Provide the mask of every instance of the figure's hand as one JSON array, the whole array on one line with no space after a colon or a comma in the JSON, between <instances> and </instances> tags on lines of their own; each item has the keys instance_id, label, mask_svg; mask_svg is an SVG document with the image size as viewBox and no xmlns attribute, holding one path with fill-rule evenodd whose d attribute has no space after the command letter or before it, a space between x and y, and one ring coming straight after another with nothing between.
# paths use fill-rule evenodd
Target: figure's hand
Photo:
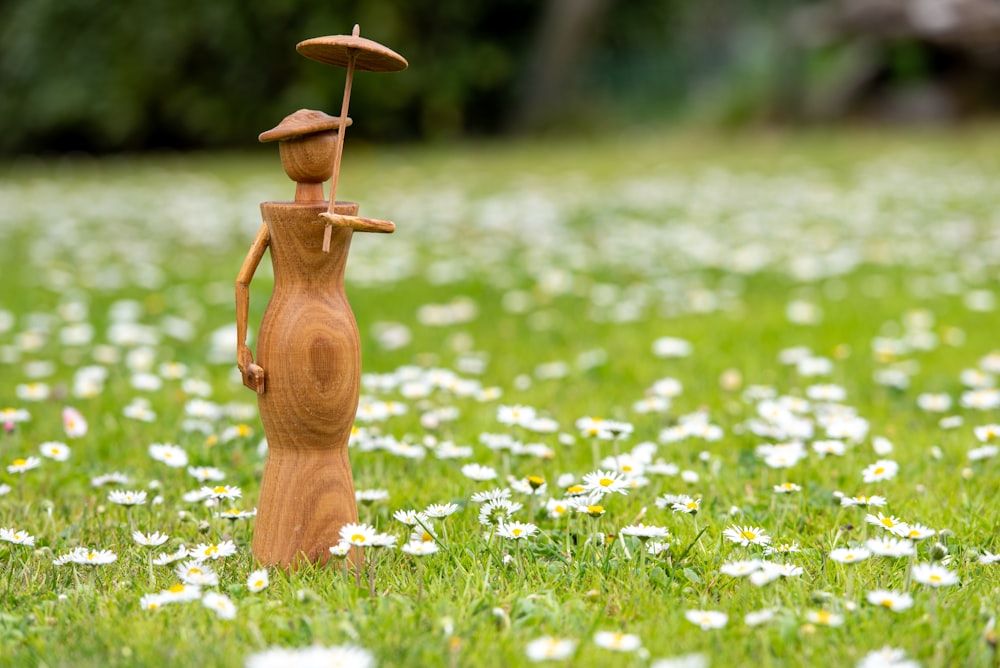
<instances>
[{"instance_id":1,"label":"figure's hand","mask_svg":"<svg viewBox=\"0 0 1000 668\"><path fill-rule=\"evenodd\" d=\"M238 351L238 366L241 372L244 385L259 394L263 394L265 389L264 374L263 368L253 362L252 354L247 345L241 345Z\"/></svg>"}]
</instances>

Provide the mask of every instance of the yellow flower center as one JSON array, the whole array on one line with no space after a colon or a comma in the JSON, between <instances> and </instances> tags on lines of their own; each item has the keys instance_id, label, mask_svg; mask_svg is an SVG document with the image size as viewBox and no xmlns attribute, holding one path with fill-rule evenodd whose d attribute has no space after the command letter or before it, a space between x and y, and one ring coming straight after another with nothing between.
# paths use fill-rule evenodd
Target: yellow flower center
<instances>
[{"instance_id":1,"label":"yellow flower center","mask_svg":"<svg viewBox=\"0 0 1000 668\"><path fill-rule=\"evenodd\" d=\"M218 494L224 494L228 492L227 488L224 486L217 486L213 489L213 493Z\"/></svg>"},{"instance_id":2,"label":"yellow flower center","mask_svg":"<svg viewBox=\"0 0 1000 668\"><path fill-rule=\"evenodd\" d=\"M14 460L13 465L16 466L23 466L27 464L27 460L26 460L22 458L19 458Z\"/></svg>"},{"instance_id":3,"label":"yellow flower center","mask_svg":"<svg viewBox=\"0 0 1000 668\"><path fill-rule=\"evenodd\" d=\"M893 602L889 599L887 598L880 601L880 605L891 609L893 606Z\"/></svg>"},{"instance_id":4,"label":"yellow flower center","mask_svg":"<svg viewBox=\"0 0 1000 668\"><path fill-rule=\"evenodd\" d=\"M688 509L697 509L699 505L699 501L690 501L692 502L689 502L684 506Z\"/></svg>"},{"instance_id":5,"label":"yellow flower center","mask_svg":"<svg viewBox=\"0 0 1000 668\"><path fill-rule=\"evenodd\" d=\"M894 526L895 526L895 522L893 521L891 517L887 517L880 520L883 525L890 528Z\"/></svg>"},{"instance_id":6,"label":"yellow flower center","mask_svg":"<svg viewBox=\"0 0 1000 668\"><path fill-rule=\"evenodd\" d=\"M523 532L523 530L519 528L515 528L511 530L511 532L512 536L517 537L519 537Z\"/></svg>"},{"instance_id":7,"label":"yellow flower center","mask_svg":"<svg viewBox=\"0 0 1000 668\"><path fill-rule=\"evenodd\" d=\"M351 538L351 542L361 543L365 542L365 536L362 534L354 534Z\"/></svg>"},{"instance_id":8,"label":"yellow flower center","mask_svg":"<svg viewBox=\"0 0 1000 668\"><path fill-rule=\"evenodd\" d=\"M248 425L244 424L240 424L236 426L236 431L239 436L244 437L250 434L250 429Z\"/></svg>"},{"instance_id":9,"label":"yellow flower center","mask_svg":"<svg viewBox=\"0 0 1000 668\"><path fill-rule=\"evenodd\" d=\"M753 531L745 530L741 532L740 536L750 541L756 540L757 536Z\"/></svg>"},{"instance_id":10,"label":"yellow flower center","mask_svg":"<svg viewBox=\"0 0 1000 668\"><path fill-rule=\"evenodd\" d=\"M599 484L604 487L607 487L613 484L614 480L607 478L602 478L599 480Z\"/></svg>"},{"instance_id":11,"label":"yellow flower center","mask_svg":"<svg viewBox=\"0 0 1000 668\"><path fill-rule=\"evenodd\" d=\"M213 546L208 547L205 551L206 556L210 556L215 554L218 553L218 547L213 545Z\"/></svg>"},{"instance_id":12,"label":"yellow flower center","mask_svg":"<svg viewBox=\"0 0 1000 668\"><path fill-rule=\"evenodd\" d=\"M817 613L816 618L817 623L827 624L831 621L831 617L830 613L825 611L820 611L822 612Z\"/></svg>"},{"instance_id":13,"label":"yellow flower center","mask_svg":"<svg viewBox=\"0 0 1000 668\"><path fill-rule=\"evenodd\" d=\"M932 574L929 576L929 580L936 583L942 581L942 577L936 574Z\"/></svg>"},{"instance_id":14,"label":"yellow flower center","mask_svg":"<svg viewBox=\"0 0 1000 668\"><path fill-rule=\"evenodd\" d=\"M876 475L880 475L884 473L886 468L882 467L878 467L874 469L873 473Z\"/></svg>"},{"instance_id":15,"label":"yellow flower center","mask_svg":"<svg viewBox=\"0 0 1000 668\"><path fill-rule=\"evenodd\" d=\"M174 593L182 593L185 589L185 585L180 583L173 585L168 589L169 592Z\"/></svg>"},{"instance_id":16,"label":"yellow flower center","mask_svg":"<svg viewBox=\"0 0 1000 668\"><path fill-rule=\"evenodd\" d=\"M567 488L567 493L572 494L578 494L584 492L584 487L580 485L572 485Z\"/></svg>"},{"instance_id":17,"label":"yellow flower center","mask_svg":"<svg viewBox=\"0 0 1000 668\"><path fill-rule=\"evenodd\" d=\"M254 587L261 588L265 587L264 586L264 581L259 579L253 583Z\"/></svg>"}]
</instances>

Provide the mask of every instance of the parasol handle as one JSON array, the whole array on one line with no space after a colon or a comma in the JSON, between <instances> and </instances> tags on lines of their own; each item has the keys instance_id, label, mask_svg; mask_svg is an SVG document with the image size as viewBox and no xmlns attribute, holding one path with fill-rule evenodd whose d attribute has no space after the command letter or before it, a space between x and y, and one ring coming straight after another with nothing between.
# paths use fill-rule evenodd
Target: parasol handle
<instances>
[{"instance_id":1,"label":"parasol handle","mask_svg":"<svg viewBox=\"0 0 1000 668\"><path fill-rule=\"evenodd\" d=\"M340 120L340 124L335 151L329 202L327 214L334 214L338 181L341 164L351 90L356 60L356 49L349 49L349 54L344 92ZM327 222L324 231L322 250L328 253L330 249L332 230L332 224ZM352 36L358 37L360 33L360 26L356 23L352 31Z\"/></svg>"}]
</instances>

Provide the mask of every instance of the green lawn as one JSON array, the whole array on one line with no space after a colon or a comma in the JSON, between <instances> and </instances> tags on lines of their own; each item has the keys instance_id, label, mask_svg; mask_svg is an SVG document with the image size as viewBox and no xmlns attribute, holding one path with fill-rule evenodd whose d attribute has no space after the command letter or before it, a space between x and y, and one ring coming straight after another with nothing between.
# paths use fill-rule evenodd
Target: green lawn
<instances>
[{"instance_id":1,"label":"green lawn","mask_svg":"<svg viewBox=\"0 0 1000 668\"><path fill-rule=\"evenodd\" d=\"M351 456L358 490L386 490L387 499L360 504L361 521L397 538L397 547L369 553L361 584L335 564L288 573L269 568L267 588L250 591L252 519L216 518L224 508L254 509L264 458L255 398L235 374L233 281L259 223L259 201L291 198L293 189L268 146L248 155L23 161L0 167L0 484L0 579L0 664L36 666L280 665L276 651L352 645L365 650L341 665L494 666L529 664L537 651L563 655L566 665L854 666L888 645L922 666L998 666L994 620L1000 607L998 478L1000 341L997 297L1000 274L1000 130L987 127L955 133L825 133L745 137L660 135L430 149L347 145L339 196L360 202L362 214L396 221L395 235L355 235L347 271L347 290L361 333L364 361L363 405L405 407L403 414L362 422ZM237 553L205 563L219 576L196 600L165 604L155 596L180 582L175 564L154 565L155 555L229 540ZM150 444L177 444L193 466L215 467L243 498L214 507L183 497L207 483L151 457ZM473 494L502 487L521 505L508 519L537 527L526 539L503 538L503 526L481 524ZM437 533L435 554L405 553L411 531L393 513L442 503L459 506L448 518L424 520ZM624 480L624 491L580 502L569 489L600 468L608 486ZM251 287L251 329L259 323L274 281L266 258ZM587 416L627 425L618 439L590 437L577 424ZM115 553L109 564L52 563L78 547ZM840 547L862 556L868 542L904 554L840 563ZM638 523L666 529L670 537L646 541L621 530ZM74 438L64 429L64 408L76 409L90 427ZM113 491L146 492L146 502L130 510L110 500ZM478 483L461 470L473 462L494 468L497 479ZM137 545L132 528L170 536L159 548ZM864 520L870 512L907 524L897 534ZM671 494L697 501L698 513L674 512ZM845 505L855 495L884 496L885 506ZM525 494L528 476L545 479L542 494ZM757 542L744 546L725 536L732 526ZM128 480L95 487L94 479L115 472ZM531 644L546 635L570 643Z\"/></svg>"}]
</instances>

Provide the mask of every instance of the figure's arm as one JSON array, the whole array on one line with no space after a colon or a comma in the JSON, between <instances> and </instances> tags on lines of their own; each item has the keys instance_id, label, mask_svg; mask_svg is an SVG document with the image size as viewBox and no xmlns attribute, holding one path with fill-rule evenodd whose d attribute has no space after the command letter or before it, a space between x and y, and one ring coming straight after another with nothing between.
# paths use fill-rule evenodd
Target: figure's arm
<instances>
[{"instance_id":1,"label":"figure's arm","mask_svg":"<svg viewBox=\"0 0 1000 668\"><path fill-rule=\"evenodd\" d=\"M237 332L237 359L244 385L260 394L264 394L264 370L254 363L252 354L246 343L249 307L249 286L255 272L269 244L269 232L267 226L263 224L257 234L238 274L235 285Z\"/></svg>"}]
</instances>

